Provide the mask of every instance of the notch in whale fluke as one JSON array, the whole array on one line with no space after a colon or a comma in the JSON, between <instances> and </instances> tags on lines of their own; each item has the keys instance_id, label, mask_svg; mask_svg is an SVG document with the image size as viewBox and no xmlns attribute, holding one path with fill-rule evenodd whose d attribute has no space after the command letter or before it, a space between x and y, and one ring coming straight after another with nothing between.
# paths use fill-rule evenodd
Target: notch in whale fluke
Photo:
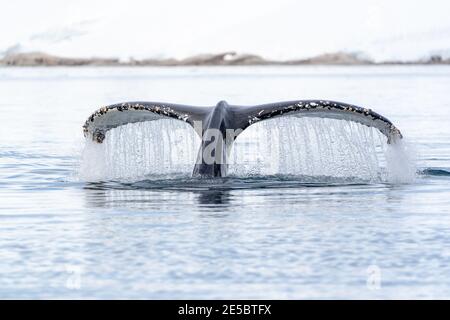
<instances>
[{"instance_id":1,"label":"notch in whale fluke","mask_svg":"<svg viewBox=\"0 0 450 320\"><path fill-rule=\"evenodd\" d=\"M235 138L244 130L255 123L276 117L288 116L299 117L314 117L336 119L351 121L378 129L387 139L387 143L393 143L402 138L400 131L386 118L370 109L340 102L325 100L296 100L253 106L243 106L229 105L224 101L219 102L216 106L202 107L154 102L130 102L115 104L101 108L95 112L88 118L83 127L85 136L90 138L97 142L102 143L108 131L114 128L131 123L150 121L171 118L189 123L201 137L202 141L197 162L193 171L193 175L218 176L226 176L227 158L228 152ZM203 156L203 150L212 150L212 160L206 161ZM216 131L220 139L211 137L211 130ZM235 132L231 139L227 138L229 129Z\"/></svg>"}]
</instances>

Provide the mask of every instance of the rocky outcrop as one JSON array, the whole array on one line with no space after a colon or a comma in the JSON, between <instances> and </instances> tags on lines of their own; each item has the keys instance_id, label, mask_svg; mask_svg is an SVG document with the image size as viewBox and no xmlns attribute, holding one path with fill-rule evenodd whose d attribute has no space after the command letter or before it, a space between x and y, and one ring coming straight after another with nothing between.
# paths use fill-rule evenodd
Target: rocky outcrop
<instances>
[{"instance_id":1,"label":"rocky outcrop","mask_svg":"<svg viewBox=\"0 0 450 320\"><path fill-rule=\"evenodd\" d=\"M235 52L225 52L227 53L199 55L194 56L184 59L180 61L180 65L261 65L270 63L270 62L257 55L245 54L238 54Z\"/></svg>"},{"instance_id":2,"label":"rocky outcrop","mask_svg":"<svg viewBox=\"0 0 450 320\"><path fill-rule=\"evenodd\" d=\"M430 64L450 64L450 57L444 58L440 55L431 55L425 62L425 63Z\"/></svg>"},{"instance_id":3,"label":"rocky outcrop","mask_svg":"<svg viewBox=\"0 0 450 320\"><path fill-rule=\"evenodd\" d=\"M189 57L180 60L172 59L153 59L133 60L129 61L131 65L163 66L209 66L232 65L260 65L269 64L273 63L257 55L245 54L238 54L234 52L224 52L226 53L212 54L202 54Z\"/></svg>"},{"instance_id":4,"label":"rocky outcrop","mask_svg":"<svg viewBox=\"0 0 450 320\"><path fill-rule=\"evenodd\" d=\"M9 54L5 56L1 61L0 59L0 64L12 66L72 66L95 65L115 65L119 64L119 59L93 58L67 58L50 55L45 53L37 52L31 52L29 53L23 53Z\"/></svg>"},{"instance_id":5,"label":"rocky outcrop","mask_svg":"<svg viewBox=\"0 0 450 320\"><path fill-rule=\"evenodd\" d=\"M373 64L374 62L367 58L365 58L353 53L338 52L336 53L327 53L306 59L300 60L294 60L286 62L289 64L304 64L325 65L360 65Z\"/></svg>"}]
</instances>

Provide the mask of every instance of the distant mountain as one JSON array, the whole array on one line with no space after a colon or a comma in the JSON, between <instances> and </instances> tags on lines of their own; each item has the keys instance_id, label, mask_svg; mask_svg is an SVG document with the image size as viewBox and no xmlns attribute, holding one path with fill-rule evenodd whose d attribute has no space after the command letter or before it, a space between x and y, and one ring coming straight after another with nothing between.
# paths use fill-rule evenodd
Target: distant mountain
<instances>
[{"instance_id":1,"label":"distant mountain","mask_svg":"<svg viewBox=\"0 0 450 320\"><path fill-rule=\"evenodd\" d=\"M0 65L7 66L232 66L239 65L243 66L260 65L374 65L397 64L450 64L450 57L437 54L432 55L425 59L410 61L396 61L398 60L376 62L360 53L348 53L344 52L328 53L304 59L282 60L269 60L257 55L251 54L239 54L235 52L227 52L216 54L204 54L191 56L183 59L176 59L172 58L164 59L130 59L127 61L121 61L116 58L77 58L61 57L40 52L17 53L9 52L0 61Z\"/></svg>"}]
</instances>

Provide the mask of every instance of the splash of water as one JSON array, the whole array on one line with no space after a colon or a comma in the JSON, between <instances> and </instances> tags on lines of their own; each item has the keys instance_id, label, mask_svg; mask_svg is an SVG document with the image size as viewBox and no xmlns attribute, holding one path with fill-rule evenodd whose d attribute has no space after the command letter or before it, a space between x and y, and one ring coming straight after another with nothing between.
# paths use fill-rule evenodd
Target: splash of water
<instances>
[{"instance_id":1,"label":"splash of water","mask_svg":"<svg viewBox=\"0 0 450 320\"><path fill-rule=\"evenodd\" d=\"M99 144L87 139L83 152L79 175L84 181L115 180L132 180L150 178L177 178L190 175L196 160L198 149L200 145L200 139L188 124L180 121L169 119L160 120L143 123L128 124L109 131L103 143Z\"/></svg>"},{"instance_id":2,"label":"splash of water","mask_svg":"<svg viewBox=\"0 0 450 320\"><path fill-rule=\"evenodd\" d=\"M416 162L417 156L416 151L411 143L404 139L397 141L393 144L386 146L385 153L387 159L386 164L387 165L388 181L392 183L411 183L415 181L417 174L417 169Z\"/></svg>"},{"instance_id":3,"label":"splash of water","mask_svg":"<svg viewBox=\"0 0 450 320\"><path fill-rule=\"evenodd\" d=\"M416 170L410 146L402 141L387 145L386 138L378 130L348 121L330 119L283 117L260 122L255 124L243 132L236 140L231 153L229 173L235 176L258 175L274 175L279 174L300 176L305 179L313 177L317 180L326 179L330 180L334 179L349 180L365 182L381 182L408 183L414 181Z\"/></svg>"},{"instance_id":4,"label":"splash of water","mask_svg":"<svg viewBox=\"0 0 450 320\"><path fill-rule=\"evenodd\" d=\"M266 176L292 176L311 182L342 181L363 182L383 182L402 183L414 181L416 170L409 146L402 142L388 145L384 136L375 129L351 122L329 119L282 117L260 122L253 125L244 131L236 140L229 154L229 175L233 177ZM114 180L127 181L186 178L190 177L196 160L200 139L188 124L173 119L165 119L143 123L130 124L109 131L104 142L100 144L87 140L82 156L80 171L80 178L86 181Z\"/></svg>"}]
</instances>

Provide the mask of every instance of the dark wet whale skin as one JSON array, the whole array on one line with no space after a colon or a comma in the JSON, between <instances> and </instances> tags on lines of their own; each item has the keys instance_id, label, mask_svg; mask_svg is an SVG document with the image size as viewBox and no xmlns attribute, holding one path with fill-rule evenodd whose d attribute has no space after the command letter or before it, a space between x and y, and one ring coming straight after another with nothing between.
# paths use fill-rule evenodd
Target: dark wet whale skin
<instances>
[{"instance_id":1,"label":"dark wet whale skin","mask_svg":"<svg viewBox=\"0 0 450 320\"><path fill-rule=\"evenodd\" d=\"M224 101L220 101L211 111L210 113L202 123L202 140L197 160L193 172L193 176L204 176L221 177L226 175L227 167L227 157L228 149L233 141L227 141L227 129L240 129L235 127L237 121L235 121L235 114L230 109L229 105ZM207 163L203 153L209 146L211 150L211 156L216 160L212 163ZM212 129L217 129L220 133L219 139L217 139L217 135L214 137L209 137L208 131Z\"/></svg>"}]
</instances>

